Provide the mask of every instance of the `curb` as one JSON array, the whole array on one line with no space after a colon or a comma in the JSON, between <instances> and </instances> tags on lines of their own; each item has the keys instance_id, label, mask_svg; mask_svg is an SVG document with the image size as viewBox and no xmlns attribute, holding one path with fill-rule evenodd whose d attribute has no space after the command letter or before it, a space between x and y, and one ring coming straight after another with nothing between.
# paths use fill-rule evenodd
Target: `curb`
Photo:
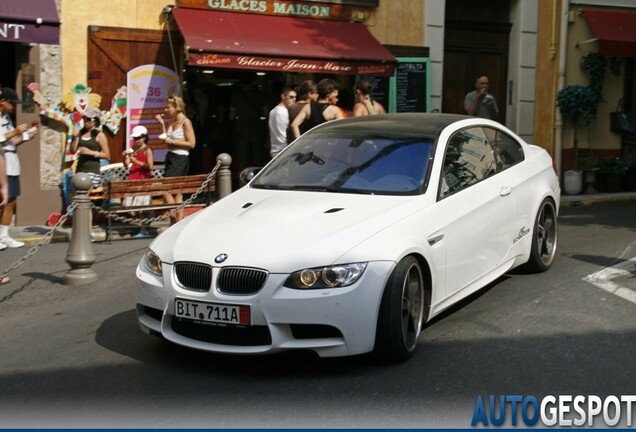
<instances>
[{"instance_id":1,"label":"curb","mask_svg":"<svg viewBox=\"0 0 636 432\"><path fill-rule=\"evenodd\" d=\"M622 192L618 193L605 193L582 195L561 195L560 207L569 207L594 204L599 203L608 202L627 201L636 200L636 192Z\"/></svg>"},{"instance_id":2,"label":"curb","mask_svg":"<svg viewBox=\"0 0 636 432\"><path fill-rule=\"evenodd\" d=\"M15 239L26 243L32 245L41 241L53 228L45 225L38 226L16 227L10 227L10 235ZM110 241L128 240L133 239L132 236L139 228L128 226L113 226L111 230L110 237ZM56 228L51 237L51 243L58 243L69 242L72 236L72 227L64 227L60 228ZM95 239L95 243L106 242L106 228L96 226L93 232ZM154 234L146 238L153 238L165 228L157 227L151 230Z\"/></svg>"}]
</instances>

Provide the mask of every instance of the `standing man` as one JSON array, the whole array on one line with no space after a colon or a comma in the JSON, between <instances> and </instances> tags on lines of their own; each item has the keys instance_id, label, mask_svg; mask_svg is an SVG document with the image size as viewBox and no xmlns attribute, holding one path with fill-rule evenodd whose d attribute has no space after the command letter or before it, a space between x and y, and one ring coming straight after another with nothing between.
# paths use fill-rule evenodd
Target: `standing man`
<instances>
[{"instance_id":1,"label":"standing man","mask_svg":"<svg viewBox=\"0 0 636 432\"><path fill-rule=\"evenodd\" d=\"M270 139L270 155L273 158L287 146L287 132L290 121L289 113L288 109L291 104L295 102L297 95L295 91L289 88L283 88L283 89L280 95L280 101L269 113L268 123Z\"/></svg>"},{"instance_id":2,"label":"standing man","mask_svg":"<svg viewBox=\"0 0 636 432\"><path fill-rule=\"evenodd\" d=\"M464 107L468 115L494 120L498 120L499 116L499 111L497 103L493 95L488 93L489 85L489 80L487 76L480 76L475 83L475 90L466 94L464 102Z\"/></svg>"},{"instance_id":3,"label":"standing man","mask_svg":"<svg viewBox=\"0 0 636 432\"><path fill-rule=\"evenodd\" d=\"M0 145L4 153L8 186L9 199L5 206L0 210L1 214L0 219L0 249L24 247L24 243L11 238L9 234L9 227L15 212L17 198L20 194L20 186L19 177L21 168L19 159L16 152L18 146L32 138L35 133L35 129L27 131L26 123L14 127L9 114L14 113L16 104L21 104L14 89L2 87L0 97Z\"/></svg>"}]
</instances>

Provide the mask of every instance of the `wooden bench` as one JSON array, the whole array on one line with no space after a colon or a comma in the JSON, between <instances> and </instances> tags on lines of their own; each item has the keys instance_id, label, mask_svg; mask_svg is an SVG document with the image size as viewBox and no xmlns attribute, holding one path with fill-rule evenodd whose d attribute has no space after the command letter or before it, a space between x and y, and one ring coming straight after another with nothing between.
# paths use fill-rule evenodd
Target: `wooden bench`
<instances>
[{"instance_id":1,"label":"wooden bench","mask_svg":"<svg viewBox=\"0 0 636 432\"><path fill-rule=\"evenodd\" d=\"M156 178L136 180L105 181L99 194L91 194L91 199L99 198L103 200L103 207L107 213L116 214L125 213L154 211L155 215L180 207L182 203L169 204L164 202L163 196L167 194L175 195L179 193L184 195L191 194L199 190L207 178L207 174L185 176ZM215 190L215 178L213 178L199 196L200 200L187 204L185 208L199 210L209 205L212 201L212 195ZM151 204L145 205L126 206L122 204L125 198L133 198L138 196L151 196ZM112 228L112 218L108 217L107 239ZM184 196L184 201L188 198Z\"/></svg>"}]
</instances>

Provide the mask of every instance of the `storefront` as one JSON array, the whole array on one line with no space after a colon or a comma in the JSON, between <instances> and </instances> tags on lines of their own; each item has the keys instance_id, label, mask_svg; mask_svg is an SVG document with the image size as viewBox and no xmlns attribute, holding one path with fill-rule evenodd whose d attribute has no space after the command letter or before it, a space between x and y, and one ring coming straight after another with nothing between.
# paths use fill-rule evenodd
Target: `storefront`
<instances>
[{"instance_id":1,"label":"storefront","mask_svg":"<svg viewBox=\"0 0 636 432\"><path fill-rule=\"evenodd\" d=\"M355 18L363 13L360 8L372 9L378 6L378 1L323 1L319 3L308 1L217 1L183 0L169 12L184 42L184 99L196 105L199 118L198 141L204 143L199 150L207 153L194 161L200 161L202 170L209 165L206 157L223 152L232 153L232 128L226 117L233 93L246 81L257 87L267 102L265 112L278 103L279 88L293 87L308 79L318 81L323 78L333 78L340 86L340 103L345 110L353 106L353 87L356 80L363 77L376 83L376 97L391 111L428 111L428 50L413 48L418 55L398 59L390 46L384 46L371 33L367 27ZM251 161L258 166L268 161L267 127L263 116L261 124L253 126L262 130L263 147L262 158ZM415 89L420 94L398 96L401 88L405 94L407 88ZM413 87L415 76L421 80ZM411 86L406 84L410 76Z\"/></svg>"},{"instance_id":2,"label":"storefront","mask_svg":"<svg viewBox=\"0 0 636 432\"><path fill-rule=\"evenodd\" d=\"M2 0L0 4L0 57L2 61L0 69L0 82L3 86L15 88L25 102L17 106L14 122L18 124L39 121L38 110L31 98L32 94L27 89L28 83L36 81L45 81L47 72L57 78L59 74L59 59L60 21L55 0ZM59 203L59 189L56 181L47 183L47 179L55 179L60 168L59 163L47 156L42 134L38 134L35 139L19 147L19 155L22 163L21 184L23 193L18 202L16 217L19 224L44 224L48 212L41 209L49 209ZM56 148L56 155L60 151Z\"/></svg>"}]
</instances>

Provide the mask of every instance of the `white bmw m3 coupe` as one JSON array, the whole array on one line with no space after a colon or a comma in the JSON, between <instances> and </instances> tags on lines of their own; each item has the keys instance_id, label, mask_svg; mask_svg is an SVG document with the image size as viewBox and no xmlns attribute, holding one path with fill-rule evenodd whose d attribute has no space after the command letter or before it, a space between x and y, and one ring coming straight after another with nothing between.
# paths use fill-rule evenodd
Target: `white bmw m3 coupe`
<instances>
[{"instance_id":1,"label":"white bmw m3 coupe","mask_svg":"<svg viewBox=\"0 0 636 432\"><path fill-rule=\"evenodd\" d=\"M295 141L253 177L246 186L168 229L152 242L137 268L136 306L139 324L146 333L159 335L176 344L211 352L239 354L260 354L291 350L312 350L324 357L356 355L373 351L394 362L408 359L416 350L423 324L445 309L518 266L537 272L548 270L556 257L560 188L551 157L544 149L527 143L509 129L493 121L457 115L420 113L359 117L329 122L313 129Z\"/></svg>"}]
</instances>

